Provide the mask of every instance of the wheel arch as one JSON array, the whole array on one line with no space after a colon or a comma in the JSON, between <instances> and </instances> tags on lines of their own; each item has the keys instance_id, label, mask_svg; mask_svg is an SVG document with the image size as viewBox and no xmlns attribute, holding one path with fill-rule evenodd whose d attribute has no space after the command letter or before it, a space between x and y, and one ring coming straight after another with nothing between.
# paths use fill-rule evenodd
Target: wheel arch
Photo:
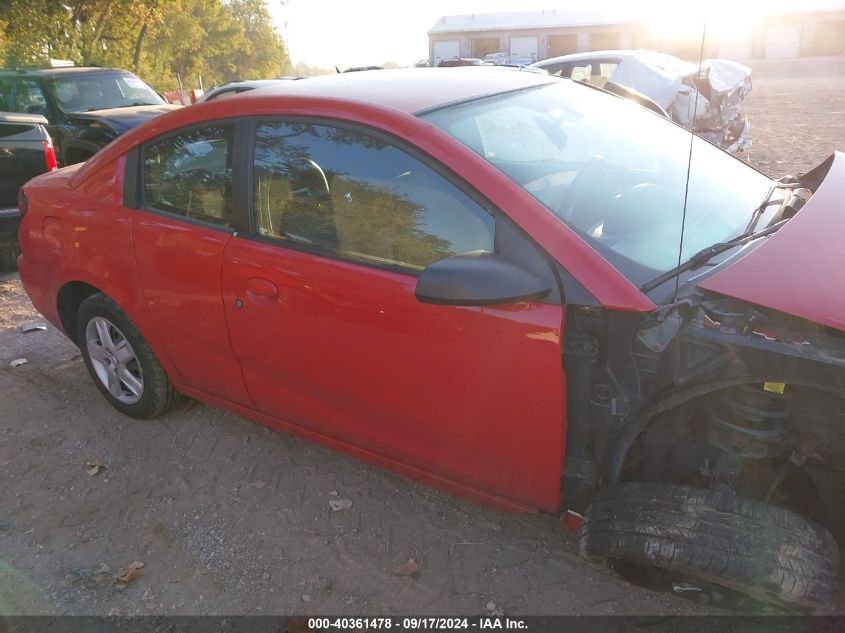
<instances>
[{"instance_id":1,"label":"wheel arch","mask_svg":"<svg viewBox=\"0 0 845 633\"><path fill-rule=\"evenodd\" d=\"M773 378L769 375L745 375L722 380L696 384L674 393L646 407L633 416L624 428L613 448L608 471L608 480L613 483L619 483L625 466L639 438L649 429L651 424L662 415L673 411L694 400L735 386L760 384ZM845 393L840 386L822 384L795 375L787 377L779 377L781 381L792 385L809 387L836 394L845 397Z\"/></svg>"},{"instance_id":2,"label":"wheel arch","mask_svg":"<svg viewBox=\"0 0 845 633\"><path fill-rule=\"evenodd\" d=\"M156 329L147 310L146 305L139 289L137 293L109 292L94 280L88 279L86 275L79 274L70 277L61 283L56 295L56 310L62 328L67 336L78 346L77 333L77 316L81 303L93 294L100 293L112 300L129 318L147 342L173 383L178 386L185 382L156 336Z\"/></svg>"},{"instance_id":3,"label":"wheel arch","mask_svg":"<svg viewBox=\"0 0 845 633\"><path fill-rule=\"evenodd\" d=\"M94 294L100 293L105 294L99 288L86 282L77 280L68 282L60 287L57 294L57 314L65 333L72 341L78 345L77 334L77 317L80 306L85 299Z\"/></svg>"}]
</instances>

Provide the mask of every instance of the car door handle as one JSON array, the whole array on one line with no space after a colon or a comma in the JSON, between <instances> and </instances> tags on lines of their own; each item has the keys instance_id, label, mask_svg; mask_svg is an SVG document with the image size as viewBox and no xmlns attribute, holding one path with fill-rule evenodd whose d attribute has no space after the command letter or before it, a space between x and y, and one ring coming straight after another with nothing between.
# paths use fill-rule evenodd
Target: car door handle
<instances>
[{"instance_id":1,"label":"car door handle","mask_svg":"<svg viewBox=\"0 0 845 633\"><path fill-rule=\"evenodd\" d=\"M277 286L269 280L252 277L254 278L249 278L246 285L247 293L253 295L260 297L272 298L276 298L280 295Z\"/></svg>"}]
</instances>

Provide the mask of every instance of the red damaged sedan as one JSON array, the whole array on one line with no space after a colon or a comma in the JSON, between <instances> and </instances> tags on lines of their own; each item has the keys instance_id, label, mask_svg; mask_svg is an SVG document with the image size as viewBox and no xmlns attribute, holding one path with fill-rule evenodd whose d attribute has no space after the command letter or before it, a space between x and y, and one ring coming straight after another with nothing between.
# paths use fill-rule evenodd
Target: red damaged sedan
<instances>
[{"instance_id":1,"label":"red damaged sedan","mask_svg":"<svg viewBox=\"0 0 845 633\"><path fill-rule=\"evenodd\" d=\"M656 114L600 90L554 77L491 68L354 73L295 82L169 113L122 136L88 162L34 179L21 192L20 276L35 306L79 346L94 383L116 410L139 419L159 416L185 394L450 491L502 508L582 515L580 551L592 559L648 570L671 585L721 595L737 592L793 610L824 610L837 587L838 545L845 531L845 328L845 156L837 154L809 173L774 181Z\"/></svg>"}]
</instances>

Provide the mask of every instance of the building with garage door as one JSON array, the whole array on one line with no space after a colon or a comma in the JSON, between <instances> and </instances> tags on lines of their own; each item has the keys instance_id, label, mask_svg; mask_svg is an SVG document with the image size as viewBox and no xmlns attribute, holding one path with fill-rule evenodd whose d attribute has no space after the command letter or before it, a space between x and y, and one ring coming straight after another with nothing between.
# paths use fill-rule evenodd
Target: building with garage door
<instances>
[{"instance_id":1,"label":"building with garage door","mask_svg":"<svg viewBox=\"0 0 845 633\"><path fill-rule=\"evenodd\" d=\"M441 17L428 32L430 63L436 66L441 60L458 57L482 58L493 53L505 53L510 63L528 63L552 57L585 51L647 48L669 53L688 59L697 59L700 49L700 37L657 30L631 2L629 7L616 5L613 10L600 8L575 8L448 16ZM845 0L804 0L801 12L782 12L760 17L747 32L720 38L712 32L706 43L705 56L743 60L792 58L810 55L845 55Z\"/></svg>"}]
</instances>

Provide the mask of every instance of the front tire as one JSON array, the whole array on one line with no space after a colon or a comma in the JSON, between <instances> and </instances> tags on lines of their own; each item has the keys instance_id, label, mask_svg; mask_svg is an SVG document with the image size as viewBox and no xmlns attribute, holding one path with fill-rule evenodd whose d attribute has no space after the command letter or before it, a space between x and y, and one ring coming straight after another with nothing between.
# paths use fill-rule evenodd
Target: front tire
<instances>
[{"instance_id":1,"label":"front tire","mask_svg":"<svg viewBox=\"0 0 845 633\"><path fill-rule=\"evenodd\" d=\"M80 347L85 364L95 384L110 404L120 412L137 419L152 419L158 417L173 407L180 397L144 338L126 314L108 297L98 293L84 299L78 311L76 339Z\"/></svg>"},{"instance_id":2,"label":"front tire","mask_svg":"<svg viewBox=\"0 0 845 633\"><path fill-rule=\"evenodd\" d=\"M605 488L596 495L586 513L580 536L580 551L584 557L595 560L615 560L667 570L684 579L720 585L762 601L804 610L820 610L828 606L836 589L838 548L831 534L820 526L788 510L758 501L738 497L730 490L701 488L657 483L624 483Z\"/></svg>"}]
</instances>

